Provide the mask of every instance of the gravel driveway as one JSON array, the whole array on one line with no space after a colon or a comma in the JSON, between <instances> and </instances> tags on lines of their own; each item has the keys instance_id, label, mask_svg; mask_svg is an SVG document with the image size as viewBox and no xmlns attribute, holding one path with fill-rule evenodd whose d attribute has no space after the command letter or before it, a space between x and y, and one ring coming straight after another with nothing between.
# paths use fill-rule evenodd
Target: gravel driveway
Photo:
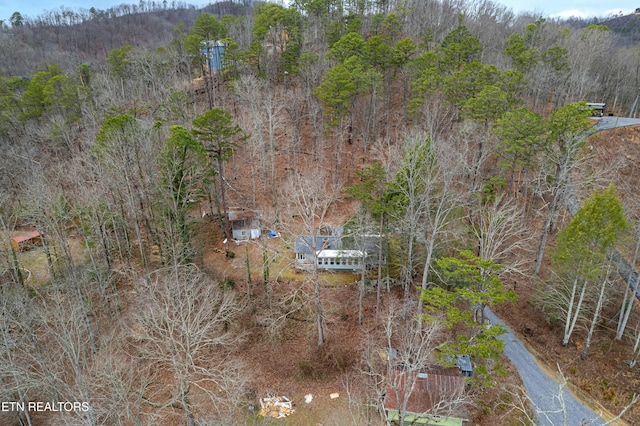
<instances>
[{"instance_id":1,"label":"gravel driveway","mask_svg":"<svg viewBox=\"0 0 640 426\"><path fill-rule=\"evenodd\" d=\"M545 373L538 365L535 360L522 343L513 333L488 307L485 313L486 317L491 323L504 325L508 332L500 337L506 344L504 352L519 372L528 395L536 412L539 426L558 426L601 425L605 422L580 402L564 387L562 395L565 407L564 411L559 396L559 383ZM566 420L563 416L566 411Z\"/></svg>"},{"instance_id":2,"label":"gravel driveway","mask_svg":"<svg viewBox=\"0 0 640 426\"><path fill-rule=\"evenodd\" d=\"M594 426L601 425L605 423L602 419L576 399L566 388L562 388L562 400L558 397L560 385L555 379L547 375L538 365L535 360L522 343L513 333L511 329L494 314L491 310L487 308L485 314L489 321L494 324L502 324L507 329L507 333L500 337L506 344L504 352L519 372L528 395L536 412L537 419L540 426L578 426L585 425ZM640 125L640 119L607 116L599 119L596 125L598 131L633 125Z\"/></svg>"}]
</instances>

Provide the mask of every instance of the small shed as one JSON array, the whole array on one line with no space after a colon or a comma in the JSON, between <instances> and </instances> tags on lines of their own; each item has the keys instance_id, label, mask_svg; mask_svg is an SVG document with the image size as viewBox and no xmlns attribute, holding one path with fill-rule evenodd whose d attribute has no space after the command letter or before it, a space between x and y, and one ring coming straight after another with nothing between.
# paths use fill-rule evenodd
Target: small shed
<instances>
[{"instance_id":1,"label":"small shed","mask_svg":"<svg viewBox=\"0 0 640 426\"><path fill-rule=\"evenodd\" d=\"M468 377L473 377L473 368L472 363L469 356L467 355L457 355L456 358L456 364L460 369L462 373L463 376Z\"/></svg>"},{"instance_id":2,"label":"small shed","mask_svg":"<svg viewBox=\"0 0 640 426\"><path fill-rule=\"evenodd\" d=\"M318 251L327 249L336 250L340 249L342 246L340 237L327 235L315 236L308 235L304 236L298 236L295 241L294 250L296 257L296 265L312 265L315 259L315 255Z\"/></svg>"},{"instance_id":3,"label":"small shed","mask_svg":"<svg viewBox=\"0 0 640 426\"><path fill-rule=\"evenodd\" d=\"M425 372L406 372L396 368L390 369L384 402L384 408L387 414L388 422L399 420L401 407L405 407L404 418L406 423L434 426L459 426L463 425L463 419L451 415L456 411L456 400L464 394L464 377L459 374L458 368L451 369L436 367ZM411 388L410 392L406 392L407 387Z\"/></svg>"},{"instance_id":4,"label":"small shed","mask_svg":"<svg viewBox=\"0 0 640 426\"><path fill-rule=\"evenodd\" d=\"M20 235L12 238L10 242L12 247L16 252L23 251L27 250L36 245L41 245L42 243L43 234L39 231L32 231L32 232L25 234Z\"/></svg>"},{"instance_id":5,"label":"small shed","mask_svg":"<svg viewBox=\"0 0 640 426\"><path fill-rule=\"evenodd\" d=\"M232 236L234 240L241 240L243 241L253 239L257 239L261 237L261 230L259 218L261 214L256 210L250 210L240 209L238 210L230 210L228 214L228 218L232 231Z\"/></svg>"}]
</instances>

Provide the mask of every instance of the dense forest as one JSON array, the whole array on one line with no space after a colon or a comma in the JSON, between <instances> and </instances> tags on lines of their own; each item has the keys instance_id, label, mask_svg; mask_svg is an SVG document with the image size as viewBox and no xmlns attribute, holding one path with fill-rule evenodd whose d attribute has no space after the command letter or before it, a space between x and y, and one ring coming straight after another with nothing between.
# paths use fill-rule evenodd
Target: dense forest
<instances>
[{"instance_id":1,"label":"dense forest","mask_svg":"<svg viewBox=\"0 0 640 426\"><path fill-rule=\"evenodd\" d=\"M260 397L291 392L298 409L286 424L384 425L391 414L385 404L393 394L398 425L411 422L410 393L424 374L451 369L460 355L470 359L474 372L457 391L447 393L425 413L478 424L535 424L543 418L502 354L504 327L484 321L487 308L494 309L555 370L593 400L632 423L640 421L640 408L632 406L640 377L635 367L640 354L640 314L635 302L640 243L636 130L596 132L593 103L606 103L606 115L637 116L640 80L635 16L563 21L519 13L487 0L294 0L289 7L267 2L225 1L199 9L181 2L141 2L105 10L55 9L31 20L17 12L0 25L0 312L0 423L10 425L109 424L266 425L277 422L260 414ZM236 242L237 213L254 214L262 237ZM353 265L349 272L331 272L324 254L330 241L339 242L336 265ZM47 400L61 409L18 409ZM335 404L318 396L328 389L341 395ZM303 394L319 395L304 405Z\"/></svg>"}]
</instances>

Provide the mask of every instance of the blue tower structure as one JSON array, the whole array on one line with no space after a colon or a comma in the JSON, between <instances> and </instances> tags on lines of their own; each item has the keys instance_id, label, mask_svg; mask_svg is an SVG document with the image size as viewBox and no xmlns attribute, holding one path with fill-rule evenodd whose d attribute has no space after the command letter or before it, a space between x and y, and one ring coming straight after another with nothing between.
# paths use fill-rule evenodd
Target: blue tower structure
<instances>
[{"instance_id":1,"label":"blue tower structure","mask_svg":"<svg viewBox=\"0 0 640 426\"><path fill-rule=\"evenodd\" d=\"M201 51L206 59L209 70L218 70L224 67L223 59L224 55L224 51L226 46L221 40L217 40L215 41L205 41L201 43Z\"/></svg>"}]
</instances>

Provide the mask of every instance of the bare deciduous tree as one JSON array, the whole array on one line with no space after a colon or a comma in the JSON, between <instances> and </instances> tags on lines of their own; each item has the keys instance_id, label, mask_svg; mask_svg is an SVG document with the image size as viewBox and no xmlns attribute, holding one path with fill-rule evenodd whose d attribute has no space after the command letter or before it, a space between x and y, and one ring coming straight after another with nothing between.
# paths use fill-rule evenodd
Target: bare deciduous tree
<instances>
[{"instance_id":1,"label":"bare deciduous tree","mask_svg":"<svg viewBox=\"0 0 640 426\"><path fill-rule=\"evenodd\" d=\"M325 314L323 305L317 260L317 253L315 245L317 237L331 207L339 198L339 187L319 165L311 168L304 174L298 173L290 175L289 179L282 189L282 198L289 207L291 213L296 216L301 223L301 229L304 235L310 236L310 253L314 256L310 271L313 288L313 300L318 334L317 341L318 346L323 346L325 339Z\"/></svg>"},{"instance_id":2,"label":"bare deciduous tree","mask_svg":"<svg viewBox=\"0 0 640 426\"><path fill-rule=\"evenodd\" d=\"M234 322L244 309L244 305L231 290L225 290L209 279L195 265L186 265L163 270L157 270L137 283L139 305L136 311L137 326L132 331L142 346L142 356L171 374L173 380L167 393L164 388L150 391L149 401L157 408L178 407L183 410L185 422L194 426L205 413L217 415L222 422L238 407L248 379L245 372L238 363L229 356L241 340L244 334L235 328Z\"/></svg>"},{"instance_id":3,"label":"bare deciduous tree","mask_svg":"<svg viewBox=\"0 0 640 426\"><path fill-rule=\"evenodd\" d=\"M402 215L398 221L406 230L407 240L406 261L403 265L402 275L405 292L405 315L409 299L409 290L414 277L414 247L416 242L422 244L426 253L421 286L426 290L427 278L438 239L451 221L451 213L458 205L456 193L453 189L453 179L455 168L439 143L430 140L423 131L405 135L404 148L404 162L396 174L392 189Z\"/></svg>"},{"instance_id":4,"label":"bare deciduous tree","mask_svg":"<svg viewBox=\"0 0 640 426\"><path fill-rule=\"evenodd\" d=\"M637 289L640 282L640 275L633 276L634 269L630 269L628 278L626 278L628 285L625 289L622 303L620 309L619 318L616 333L616 339L620 340L623 336L636 299ZM636 242L632 261L630 265L635 265L640 255L640 223L636 223L634 228L635 232L635 238Z\"/></svg>"},{"instance_id":5,"label":"bare deciduous tree","mask_svg":"<svg viewBox=\"0 0 640 426\"><path fill-rule=\"evenodd\" d=\"M24 354L33 354L35 341L34 334L35 313L31 308L27 290L20 285L4 283L0 288L0 400L25 403L35 397L41 388L37 375L33 370L33 365L29 362L30 358ZM0 422L16 422L32 426L32 421L29 411L4 413L0 416Z\"/></svg>"},{"instance_id":6,"label":"bare deciduous tree","mask_svg":"<svg viewBox=\"0 0 640 426\"><path fill-rule=\"evenodd\" d=\"M554 227L554 223L566 190L571 181L571 174L578 161L578 152L584 145L589 132L585 130L590 122L586 119L590 113L584 102L574 104L570 104L553 112L548 120L549 132L548 138L553 142L547 144L547 156L556 169L551 194L551 200L548 207L545 221L536 255L535 273L539 274L541 267L547 239Z\"/></svg>"},{"instance_id":7,"label":"bare deciduous tree","mask_svg":"<svg viewBox=\"0 0 640 426\"><path fill-rule=\"evenodd\" d=\"M98 350L95 339L95 325L87 326L88 315L96 312L89 312L93 295L85 291L82 295L76 290L78 286L88 287L90 283L86 276L66 276L54 286L42 293L38 310L38 324L41 331L37 337L40 345L40 353L31 359L38 362L37 369L43 380L43 389L48 397L56 401L80 401L88 403L88 409L71 412L62 412L61 421L65 424L73 424L79 422L89 425L98 425L99 421L94 404L95 393L91 376L94 357Z\"/></svg>"},{"instance_id":8,"label":"bare deciduous tree","mask_svg":"<svg viewBox=\"0 0 640 426\"><path fill-rule=\"evenodd\" d=\"M521 267L529 261L526 255L531 251L529 245L532 235L526 235L521 225L521 219L524 212L513 199L501 195L486 203L480 205L474 218L475 222L471 228L478 245L478 255L483 259L492 260L504 266L503 272L514 272L522 274L527 272Z\"/></svg>"},{"instance_id":9,"label":"bare deciduous tree","mask_svg":"<svg viewBox=\"0 0 640 426\"><path fill-rule=\"evenodd\" d=\"M252 162L261 161L263 180L262 191L270 191L272 203L276 203L276 173L275 169L276 161L276 136L283 125L282 111L285 107L285 102L277 96L277 92L271 88L266 80L262 80L250 75L243 75L234 82L234 92L238 98L248 110L251 118L251 124L248 128L252 129L250 139L252 143Z\"/></svg>"},{"instance_id":10,"label":"bare deciduous tree","mask_svg":"<svg viewBox=\"0 0 640 426\"><path fill-rule=\"evenodd\" d=\"M101 422L121 426L131 424L140 425L147 424L151 425L158 420L153 413L145 413L145 405L144 392L158 377L153 375L147 362L142 359L138 359L129 351L136 350L131 347L124 347L121 342L125 332L122 327L117 326L110 332L105 332L101 339L100 350L94 357L90 373L90 381L93 395L92 406Z\"/></svg>"},{"instance_id":11,"label":"bare deciduous tree","mask_svg":"<svg viewBox=\"0 0 640 426\"><path fill-rule=\"evenodd\" d=\"M301 285L284 294L273 297L274 301L268 294L269 301L268 306L258 310L256 314L256 320L258 324L264 327L267 338L273 341L277 341L280 337L287 324L287 320L297 313L305 309L308 304L307 302L308 296L304 291L304 285Z\"/></svg>"}]
</instances>

